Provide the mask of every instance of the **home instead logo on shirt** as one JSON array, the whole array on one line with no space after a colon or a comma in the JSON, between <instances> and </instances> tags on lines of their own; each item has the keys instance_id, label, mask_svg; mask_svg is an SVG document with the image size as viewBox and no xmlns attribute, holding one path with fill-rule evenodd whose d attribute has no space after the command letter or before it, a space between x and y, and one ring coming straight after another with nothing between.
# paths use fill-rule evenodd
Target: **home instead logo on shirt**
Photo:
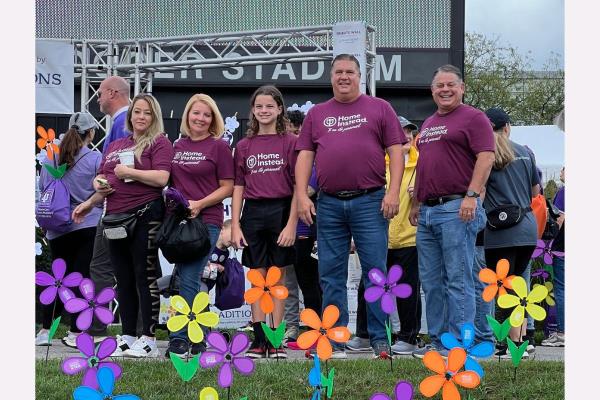
<instances>
[{"instance_id":1,"label":"home instead logo on shirt","mask_svg":"<svg viewBox=\"0 0 600 400\"><path fill-rule=\"evenodd\" d=\"M362 125L367 123L367 118L362 116L360 113L355 115L332 117L333 116L326 117L323 121L323 125L327 128L327 132L339 132L339 133L354 129L360 128Z\"/></svg>"},{"instance_id":2,"label":"home instead logo on shirt","mask_svg":"<svg viewBox=\"0 0 600 400\"><path fill-rule=\"evenodd\" d=\"M445 125L441 125L439 126L429 127L423 130L420 134L418 144L419 146L425 144L433 142L438 141L445 135L449 132Z\"/></svg>"},{"instance_id":3,"label":"home instead logo on shirt","mask_svg":"<svg viewBox=\"0 0 600 400\"><path fill-rule=\"evenodd\" d=\"M281 170L281 168L285 163L285 161L280 154L276 153L257 153L259 154L249 156L246 161L246 165L251 174L260 173L275 172Z\"/></svg>"},{"instance_id":4,"label":"home instead logo on shirt","mask_svg":"<svg viewBox=\"0 0 600 400\"><path fill-rule=\"evenodd\" d=\"M197 164L201 161L206 160L206 156L201 152L189 151L179 151L176 152L172 161L173 164L184 165L193 165Z\"/></svg>"},{"instance_id":5,"label":"home instead logo on shirt","mask_svg":"<svg viewBox=\"0 0 600 400\"><path fill-rule=\"evenodd\" d=\"M132 146L132 147L115 150L111 152L106 156L106 160L105 163L115 162L119 161L119 153L126 152L132 152L135 150L135 146Z\"/></svg>"}]
</instances>

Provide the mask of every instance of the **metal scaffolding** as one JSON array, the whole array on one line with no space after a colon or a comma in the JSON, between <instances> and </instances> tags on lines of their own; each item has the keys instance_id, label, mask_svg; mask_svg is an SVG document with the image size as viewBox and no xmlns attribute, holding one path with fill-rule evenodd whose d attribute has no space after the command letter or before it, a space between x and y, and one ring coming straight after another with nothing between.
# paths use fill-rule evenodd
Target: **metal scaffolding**
<instances>
[{"instance_id":1,"label":"metal scaffolding","mask_svg":"<svg viewBox=\"0 0 600 400\"><path fill-rule=\"evenodd\" d=\"M89 111L89 104L97 99L98 86L106 77L116 75L121 76L133 82L135 95L141 92L151 92L154 74L160 72L273 64L309 61L331 60L333 56L333 25L211 34L129 40L70 40L75 46L75 77L81 80L81 95L80 110ZM371 95L375 96L376 89L375 72L376 55L375 38L375 27L366 25L367 39L365 44L366 56L367 86ZM110 129L111 120L105 116L99 122L106 134ZM103 143L104 137L97 145Z\"/></svg>"}]
</instances>

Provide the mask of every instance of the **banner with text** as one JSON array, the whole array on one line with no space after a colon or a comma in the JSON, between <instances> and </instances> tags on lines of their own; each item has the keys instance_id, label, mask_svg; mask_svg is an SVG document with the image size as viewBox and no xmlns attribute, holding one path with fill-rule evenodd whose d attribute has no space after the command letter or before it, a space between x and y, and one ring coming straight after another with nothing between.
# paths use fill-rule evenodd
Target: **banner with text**
<instances>
[{"instance_id":1,"label":"banner with text","mask_svg":"<svg viewBox=\"0 0 600 400\"><path fill-rule=\"evenodd\" d=\"M334 57L344 53L354 55L358 60L360 64L361 79L360 82L360 89L362 93L366 93L366 48L367 42L366 33L366 24L363 22L341 22L343 23L338 23L333 26L333 53Z\"/></svg>"},{"instance_id":2,"label":"banner with text","mask_svg":"<svg viewBox=\"0 0 600 400\"><path fill-rule=\"evenodd\" d=\"M36 40L36 62L35 79L36 113L67 114L72 114L74 110L74 51L73 44L67 42L44 40Z\"/></svg>"}]
</instances>

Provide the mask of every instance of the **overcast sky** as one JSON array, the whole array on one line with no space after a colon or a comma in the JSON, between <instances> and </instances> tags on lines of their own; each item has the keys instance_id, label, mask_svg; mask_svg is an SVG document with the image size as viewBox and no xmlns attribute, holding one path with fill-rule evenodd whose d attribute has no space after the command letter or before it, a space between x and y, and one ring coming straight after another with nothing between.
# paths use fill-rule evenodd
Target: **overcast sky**
<instances>
[{"instance_id":1,"label":"overcast sky","mask_svg":"<svg viewBox=\"0 0 600 400\"><path fill-rule=\"evenodd\" d=\"M524 54L531 50L532 66L536 68L541 68L552 52L560 54L564 69L564 0L466 0L465 24L467 32L481 33L489 38L498 37L503 44L510 45L519 49Z\"/></svg>"}]
</instances>

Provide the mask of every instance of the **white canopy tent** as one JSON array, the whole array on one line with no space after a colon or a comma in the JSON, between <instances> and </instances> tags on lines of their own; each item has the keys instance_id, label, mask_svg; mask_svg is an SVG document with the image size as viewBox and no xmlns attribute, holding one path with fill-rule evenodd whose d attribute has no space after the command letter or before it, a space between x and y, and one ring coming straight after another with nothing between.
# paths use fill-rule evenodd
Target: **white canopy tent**
<instances>
[{"instance_id":1,"label":"white canopy tent","mask_svg":"<svg viewBox=\"0 0 600 400\"><path fill-rule=\"evenodd\" d=\"M533 150L536 157L537 166L542 170L544 182L550 179L558 180L560 171L565 163L565 133L555 125L538 125L536 126L512 126L511 133L511 140L522 145L526 145Z\"/></svg>"}]
</instances>

